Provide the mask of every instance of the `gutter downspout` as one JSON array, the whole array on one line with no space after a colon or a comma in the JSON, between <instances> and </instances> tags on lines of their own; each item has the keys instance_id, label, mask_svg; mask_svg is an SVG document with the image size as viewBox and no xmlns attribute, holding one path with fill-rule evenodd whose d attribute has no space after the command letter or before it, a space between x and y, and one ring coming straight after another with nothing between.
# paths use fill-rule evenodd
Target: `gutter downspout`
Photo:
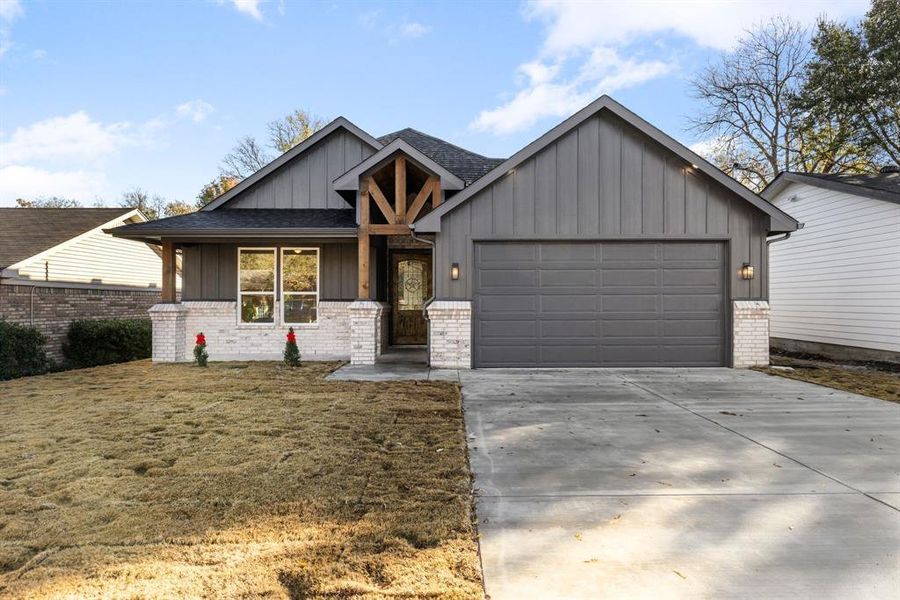
<instances>
[{"instance_id":1,"label":"gutter downspout","mask_svg":"<svg viewBox=\"0 0 900 600\"><path fill-rule=\"evenodd\" d=\"M418 237L417 236L413 225L410 229L412 238L413 240L425 243L431 246L432 250L432 294L426 301L423 310L424 316L428 326L429 334L426 343L426 349L429 367L430 365L430 322L428 315L427 308L433 301L435 297L436 269L436 262L434 259L435 242L430 240Z\"/></svg>"}]
</instances>

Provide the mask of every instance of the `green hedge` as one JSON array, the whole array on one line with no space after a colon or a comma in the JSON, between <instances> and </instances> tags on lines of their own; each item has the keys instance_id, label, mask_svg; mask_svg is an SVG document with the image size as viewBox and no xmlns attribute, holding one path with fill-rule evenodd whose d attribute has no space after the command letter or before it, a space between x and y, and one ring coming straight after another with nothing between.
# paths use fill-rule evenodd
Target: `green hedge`
<instances>
[{"instance_id":1,"label":"green hedge","mask_svg":"<svg viewBox=\"0 0 900 600\"><path fill-rule=\"evenodd\" d=\"M45 338L36 328L0 321L0 380L4 380L43 373L50 367L44 348L46 342Z\"/></svg>"},{"instance_id":2,"label":"green hedge","mask_svg":"<svg viewBox=\"0 0 900 600\"><path fill-rule=\"evenodd\" d=\"M75 367L87 367L149 358L151 354L152 339L151 334L151 323L149 319L85 319L71 322L67 335L67 339L63 345L63 353L69 364Z\"/></svg>"}]
</instances>

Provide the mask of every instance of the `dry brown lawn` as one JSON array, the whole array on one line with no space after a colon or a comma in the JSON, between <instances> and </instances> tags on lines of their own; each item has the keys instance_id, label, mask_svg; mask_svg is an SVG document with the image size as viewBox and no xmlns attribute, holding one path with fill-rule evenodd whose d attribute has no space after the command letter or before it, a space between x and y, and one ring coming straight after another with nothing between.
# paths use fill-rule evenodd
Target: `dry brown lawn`
<instances>
[{"instance_id":1,"label":"dry brown lawn","mask_svg":"<svg viewBox=\"0 0 900 600\"><path fill-rule=\"evenodd\" d=\"M893 402L900 402L900 372L893 372L860 365L844 365L818 360L811 360L772 355L772 365L791 367L793 370L762 368L756 369L770 374L812 383Z\"/></svg>"},{"instance_id":2,"label":"dry brown lawn","mask_svg":"<svg viewBox=\"0 0 900 600\"><path fill-rule=\"evenodd\" d=\"M0 383L0 597L33 598L477 598L482 596L459 392L455 385L439 382L331 383L323 379L335 364L309 364L294 371L276 363L214 364L205 370L189 365L155 365L142 361Z\"/></svg>"}]
</instances>

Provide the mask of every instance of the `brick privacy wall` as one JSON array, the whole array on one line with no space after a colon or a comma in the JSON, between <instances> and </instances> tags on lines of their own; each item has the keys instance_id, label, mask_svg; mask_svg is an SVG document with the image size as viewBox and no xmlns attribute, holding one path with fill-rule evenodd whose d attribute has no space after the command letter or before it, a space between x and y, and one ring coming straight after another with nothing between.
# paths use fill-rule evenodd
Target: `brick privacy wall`
<instances>
[{"instance_id":1,"label":"brick privacy wall","mask_svg":"<svg viewBox=\"0 0 900 600\"><path fill-rule=\"evenodd\" d=\"M458 369L468 369L472 368L471 347L471 321L472 311L470 301L434 301L427 308L429 323L429 361L432 368Z\"/></svg>"},{"instance_id":2,"label":"brick privacy wall","mask_svg":"<svg viewBox=\"0 0 900 600\"><path fill-rule=\"evenodd\" d=\"M160 301L160 290L119 290L54 286L34 286L34 325L47 339L47 355L54 361L62 361L62 344L66 337L69 325L73 320L108 318L147 318L148 309ZM0 319L23 325L31 325L31 301L32 285L1 284L0 289Z\"/></svg>"},{"instance_id":3,"label":"brick privacy wall","mask_svg":"<svg viewBox=\"0 0 900 600\"><path fill-rule=\"evenodd\" d=\"M351 364L372 365L386 348L388 336L387 318L389 313L389 308L386 304L369 300L357 300L350 304L348 308L350 316L350 352Z\"/></svg>"},{"instance_id":4,"label":"brick privacy wall","mask_svg":"<svg viewBox=\"0 0 900 600\"><path fill-rule=\"evenodd\" d=\"M238 324L237 303L232 301L186 301L179 304L162 304L151 310L154 326L154 360L160 362L192 361L195 335L202 331L206 338L208 355L211 361L243 360L281 360L288 326L280 323L260 325ZM318 304L318 324L294 326L302 360L322 360L347 359L350 355L350 302L325 301Z\"/></svg>"},{"instance_id":5,"label":"brick privacy wall","mask_svg":"<svg viewBox=\"0 0 900 600\"><path fill-rule=\"evenodd\" d=\"M765 366L769 364L769 304L765 301L733 301L733 334L732 338L733 352L733 368L746 368L754 366Z\"/></svg>"}]
</instances>

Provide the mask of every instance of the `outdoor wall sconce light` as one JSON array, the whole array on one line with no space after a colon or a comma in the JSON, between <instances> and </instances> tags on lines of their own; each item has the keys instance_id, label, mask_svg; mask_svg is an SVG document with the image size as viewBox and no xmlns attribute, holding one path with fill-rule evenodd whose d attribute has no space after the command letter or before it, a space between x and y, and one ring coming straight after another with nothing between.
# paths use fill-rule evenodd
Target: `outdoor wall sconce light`
<instances>
[{"instance_id":1,"label":"outdoor wall sconce light","mask_svg":"<svg viewBox=\"0 0 900 600\"><path fill-rule=\"evenodd\" d=\"M459 267L459 263L452 263L450 272L451 278L454 281L459 279L460 271Z\"/></svg>"},{"instance_id":2,"label":"outdoor wall sconce light","mask_svg":"<svg viewBox=\"0 0 900 600\"><path fill-rule=\"evenodd\" d=\"M752 280L755 276L755 267L749 263L744 262L740 270L740 275L743 280Z\"/></svg>"}]
</instances>

